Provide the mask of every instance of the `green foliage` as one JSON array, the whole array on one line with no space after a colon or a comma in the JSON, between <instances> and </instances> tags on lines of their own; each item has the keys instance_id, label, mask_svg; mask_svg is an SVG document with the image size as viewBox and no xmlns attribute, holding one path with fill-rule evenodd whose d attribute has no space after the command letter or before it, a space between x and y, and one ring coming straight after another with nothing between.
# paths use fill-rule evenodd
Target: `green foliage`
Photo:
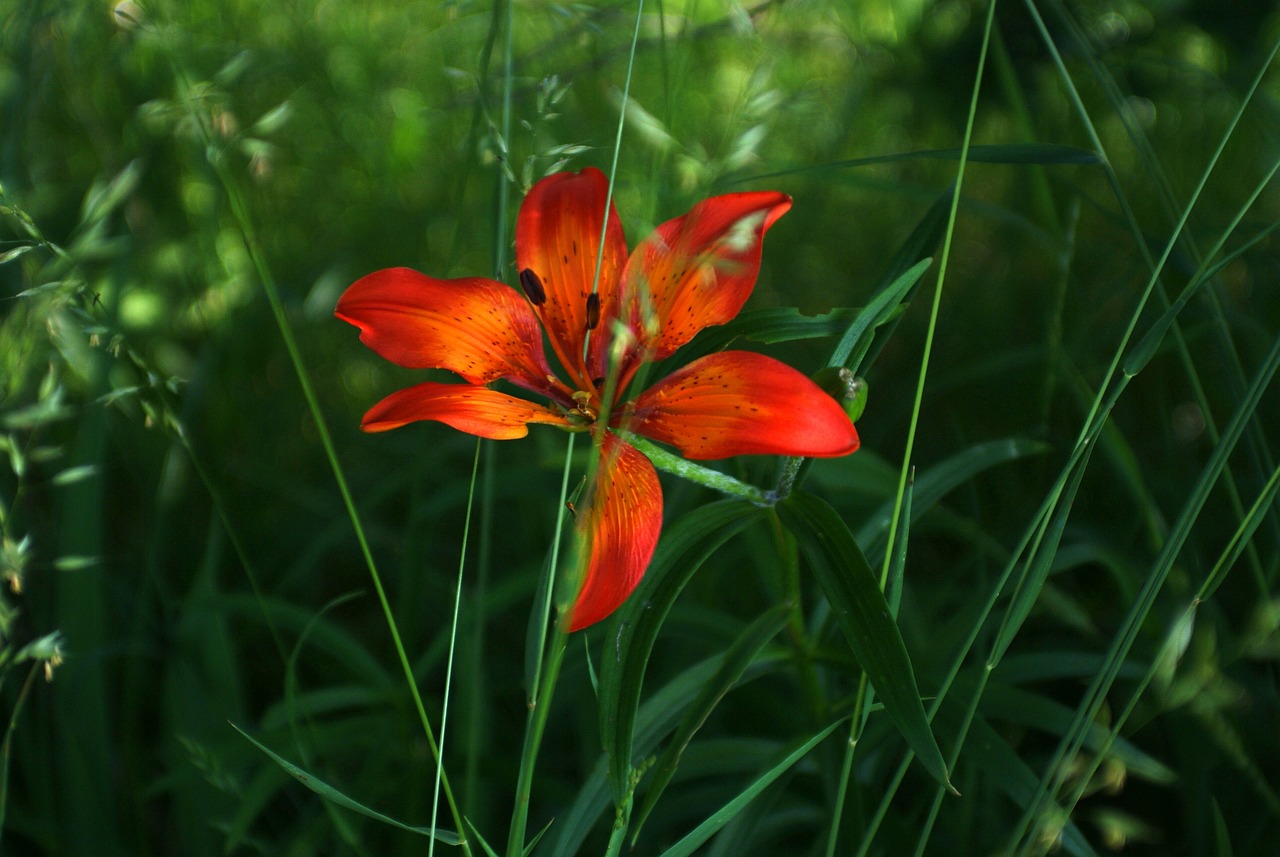
<instances>
[{"instance_id":1,"label":"green foliage","mask_svg":"<svg viewBox=\"0 0 1280 857\"><path fill-rule=\"evenodd\" d=\"M636 3L249 3L242 0L0 3L0 848L6 854L496 854L610 854L1102 854L1270 854L1279 835L1280 530L1274 377L1279 358L1276 46L1280 15L1267 4L1050 1L983 3L655 0ZM383 395L424 378L378 359L330 314L343 287L376 268L407 264L436 276L514 276L511 226L522 192L548 172L611 164L621 122L614 191L630 243L707 195L770 187L794 199L766 241L761 278L745 313L699 336L677 360L730 347L765 352L837 382L832 391L860 407L861 450L842 460L717 462L721 500L696 467L662 477L668 520L644 584L612 619L567 640L543 633L544 573L571 553L557 473L572 496L589 454L540 426L519 444L484 443L433 423L365 436L358 416ZM521 769L530 775L526 832L509 833Z\"/></svg>"}]
</instances>

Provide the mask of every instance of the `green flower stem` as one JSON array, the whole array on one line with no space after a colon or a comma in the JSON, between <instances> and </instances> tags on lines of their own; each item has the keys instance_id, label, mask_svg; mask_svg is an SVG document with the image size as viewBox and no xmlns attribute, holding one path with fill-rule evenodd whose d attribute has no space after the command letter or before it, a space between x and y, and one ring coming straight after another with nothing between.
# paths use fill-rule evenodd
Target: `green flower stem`
<instances>
[{"instance_id":1,"label":"green flower stem","mask_svg":"<svg viewBox=\"0 0 1280 857\"><path fill-rule=\"evenodd\" d=\"M530 704L517 787L516 798L507 848L507 857L522 857L524 851L528 811L532 790L535 762L545 729L558 676L568 642L568 633L561 622L556 622L552 640L541 675L537 693Z\"/></svg>"},{"instance_id":2,"label":"green flower stem","mask_svg":"<svg viewBox=\"0 0 1280 857\"><path fill-rule=\"evenodd\" d=\"M527 819L537 755L545 728L552 698L568 639L565 621L555 621L548 652L546 648L550 623L548 611L557 588L562 538L576 435L570 433L567 439L555 530L552 542L547 596L537 643L536 669L530 680L531 684L528 690L528 716L517 781L515 803L513 807L507 850L508 857L523 857L527 825Z\"/></svg>"},{"instance_id":3,"label":"green flower stem","mask_svg":"<svg viewBox=\"0 0 1280 857\"><path fill-rule=\"evenodd\" d=\"M728 495L740 498L759 506L773 506L780 499L775 491L768 491L748 484L721 472L695 464L670 452L643 438L621 430L620 436L648 457L656 468Z\"/></svg>"}]
</instances>

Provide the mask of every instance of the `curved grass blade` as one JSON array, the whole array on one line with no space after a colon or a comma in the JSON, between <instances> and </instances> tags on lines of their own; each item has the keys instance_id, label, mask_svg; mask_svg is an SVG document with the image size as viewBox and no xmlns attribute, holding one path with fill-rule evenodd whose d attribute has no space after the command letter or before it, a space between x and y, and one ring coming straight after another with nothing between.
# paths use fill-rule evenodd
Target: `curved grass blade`
<instances>
[{"instance_id":1,"label":"curved grass blade","mask_svg":"<svg viewBox=\"0 0 1280 857\"><path fill-rule=\"evenodd\" d=\"M885 709L919 760L936 780L954 791L940 750L926 718L908 654L877 579L844 522L830 505L815 496L798 491L777 507L782 522L792 532L826 596L856 658L869 679Z\"/></svg>"},{"instance_id":2,"label":"curved grass blade","mask_svg":"<svg viewBox=\"0 0 1280 857\"><path fill-rule=\"evenodd\" d=\"M635 756L644 757L654 751L660 741L677 727L680 715L694 700L719 667L722 657L716 656L704 660L686 669L656 691L640 706L635 718L632 750ZM602 754L583 784L568 811L558 817L553 840L548 849L549 857L567 857L576 853L612 800L608 771L610 762L607 754ZM750 665L739 681L740 685L783 668L787 661L781 653L764 652Z\"/></svg>"},{"instance_id":3,"label":"curved grass blade","mask_svg":"<svg viewBox=\"0 0 1280 857\"><path fill-rule=\"evenodd\" d=\"M467 825L471 832L471 838L478 843L483 852L489 857L500 857L493 848L481 835L470 819L465 819Z\"/></svg>"},{"instance_id":4,"label":"curved grass blade","mask_svg":"<svg viewBox=\"0 0 1280 857\"><path fill-rule=\"evenodd\" d=\"M980 716L970 723L966 757L973 767L986 773L985 779L1019 807L1025 807L1035 793L1038 777L997 731ZM1077 857L1098 857L1075 821L1066 818L1061 834L1061 845L1064 852Z\"/></svg>"},{"instance_id":5,"label":"curved grass blade","mask_svg":"<svg viewBox=\"0 0 1280 857\"><path fill-rule=\"evenodd\" d=\"M895 280L876 295L845 330L828 363L832 367L847 366L857 369L870 348L872 341L866 334L900 315L902 306L932 262L931 256L920 260L897 276Z\"/></svg>"},{"instance_id":6,"label":"curved grass blade","mask_svg":"<svg viewBox=\"0 0 1280 857\"><path fill-rule=\"evenodd\" d=\"M1013 438L1008 438L975 445L930 467L915 479L913 513L916 518L935 505L953 489L971 480L980 473L995 466L1046 452L1050 446L1044 442ZM893 511L893 501L888 501L856 533L857 542L864 547L866 554L878 563L886 548L889 525Z\"/></svg>"},{"instance_id":7,"label":"curved grass blade","mask_svg":"<svg viewBox=\"0 0 1280 857\"><path fill-rule=\"evenodd\" d=\"M826 727L799 745L758 778L740 794L713 814L686 836L669 849L663 852L661 857L685 857L693 853L713 835L745 808L754 798L807 754L847 718L841 718Z\"/></svg>"},{"instance_id":8,"label":"curved grass blade","mask_svg":"<svg viewBox=\"0 0 1280 857\"><path fill-rule=\"evenodd\" d=\"M733 184L817 171L826 171L916 160L960 160L964 154L966 161L996 164L1017 165L1097 165L1104 162L1097 151L1056 144L1024 143L969 146L966 153L960 148L931 149L878 155L794 168L736 179Z\"/></svg>"},{"instance_id":9,"label":"curved grass blade","mask_svg":"<svg viewBox=\"0 0 1280 857\"><path fill-rule=\"evenodd\" d=\"M766 344L820 338L839 335L864 311L859 308L837 308L815 315L805 315L795 307L745 310L728 323L706 329L679 352L678 365L684 365L693 359L722 350L738 340L745 340ZM654 374L660 377L664 366L654 370Z\"/></svg>"},{"instance_id":10,"label":"curved grass blade","mask_svg":"<svg viewBox=\"0 0 1280 857\"><path fill-rule=\"evenodd\" d=\"M327 801L405 831L430 837L449 845L461 845L463 840L455 833L451 831L412 826L382 814L358 802L278 755L256 740L234 723L230 723L232 727L248 741L269 757L283 770L300 783Z\"/></svg>"},{"instance_id":11,"label":"curved grass blade","mask_svg":"<svg viewBox=\"0 0 1280 857\"><path fill-rule=\"evenodd\" d=\"M705 506L683 517L664 534L642 582L610 624L600 675L600 725L602 738L609 763L609 776L616 804L623 805L630 788L634 731L644 673L656 637L672 605L692 576L707 558L730 538L764 515L763 509L737 500L725 500Z\"/></svg>"},{"instance_id":12,"label":"curved grass blade","mask_svg":"<svg viewBox=\"0 0 1280 857\"><path fill-rule=\"evenodd\" d=\"M707 718L729 690L737 684L746 668L750 665L764 646L785 626L793 608L791 604L783 603L775 606L761 615L744 630L724 654L724 658L716 672L703 686L698 696L688 708L673 738L654 768L653 779L634 822L633 845L644 823L674 775L684 751Z\"/></svg>"},{"instance_id":13,"label":"curved grass blade","mask_svg":"<svg viewBox=\"0 0 1280 857\"><path fill-rule=\"evenodd\" d=\"M1048 696L996 682L986 686L981 706L983 711L1003 722L1058 736L1065 734L1070 727L1075 711ZM1178 775L1170 768L1123 737L1110 738L1107 728L1098 723L1088 725L1084 746L1096 755L1105 749L1108 757L1121 762L1132 775L1156 784L1172 786L1178 782Z\"/></svg>"},{"instance_id":14,"label":"curved grass blade","mask_svg":"<svg viewBox=\"0 0 1280 857\"><path fill-rule=\"evenodd\" d=\"M1032 547L1032 556L1028 558L1025 572L1018 581L1008 610L1000 626L988 660L988 666L993 668L1004 655L1039 599L1055 558L1081 482L1096 446L1091 445L1086 449L1061 497L1059 504L1049 524Z\"/></svg>"}]
</instances>

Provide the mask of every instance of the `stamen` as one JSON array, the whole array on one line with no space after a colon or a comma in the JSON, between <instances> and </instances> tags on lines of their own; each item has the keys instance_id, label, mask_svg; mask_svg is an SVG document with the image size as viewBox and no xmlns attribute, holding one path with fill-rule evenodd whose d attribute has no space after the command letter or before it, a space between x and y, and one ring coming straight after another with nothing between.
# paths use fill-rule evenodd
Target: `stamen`
<instances>
[{"instance_id":1,"label":"stamen","mask_svg":"<svg viewBox=\"0 0 1280 857\"><path fill-rule=\"evenodd\" d=\"M546 292L538 276L532 269L527 268L520 271L519 276L520 283L529 300L536 306L542 306L546 301Z\"/></svg>"},{"instance_id":2,"label":"stamen","mask_svg":"<svg viewBox=\"0 0 1280 857\"><path fill-rule=\"evenodd\" d=\"M598 293L592 293L587 297L586 314L586 329L591 330L595 329L599 325L600 319L600 298Z\"/></svg>"}]
</instances>

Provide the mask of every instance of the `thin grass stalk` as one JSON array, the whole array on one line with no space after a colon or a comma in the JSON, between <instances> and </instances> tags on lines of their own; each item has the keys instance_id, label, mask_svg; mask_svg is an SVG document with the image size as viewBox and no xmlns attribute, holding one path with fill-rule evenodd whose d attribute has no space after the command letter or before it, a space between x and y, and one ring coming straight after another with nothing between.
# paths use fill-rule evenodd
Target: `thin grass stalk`
<instances>
[{"instance_id":1,"label":"thin grass stalk","mask_svg":"<svg viewBox=\"0 0 1280 857\"><path fill-rule=\"evenodd\" d=\"M1159 276L1189 218L1191 212L1250 98L1246 96L1205 169L1182 215L1159 260L1154 263L1152 273L1116 351L1091 410L1086 425L1092 421L1099 400L1109 384L1115 382L1118 370L1142 311L1159 281ZM1102 152L1101 142L1066 68L1032 0L1026 0L1026 4L1043 39L1050 51L1071 99L1095 146ZM1136 231L1136 219L1120 191L1118 180L1104 157L1104 169L1111 178L1112 184L1127 220ZM1260 71L1250 91L1250 97L1280 46L1279 41L1267 62ZM1031 805L1036 805L1044 799L1039 796L1048 790L1047 777L1042 783ZM1065 757L1060 753L1048 770L1055 770ZM1024 813L1022 824L1027 825L1034 809L1030 808ZM1025 831L1020 829L1013 841L1018 841ZM1145 254L1145 247L1139 239L1139 244Z\"/></svg>"},{"instance_id":2,"label":"thin grass stalk","mask_svg":"<svg viewBox=\"0 0 1280 857\"><path fill-rule=\"evenodd\" d=\"M523 851L536 759L546 725L552 698L567 645L568 632L564 621L557 621L553 627L550 649L546 649L548 614L542 617L543 630L538 636L538 650L533 685L530 690L530 710L522 752L507 850L509 857L520 857ZM644 0L639 0L624 85L623 108L620 112L592 284L592 294L598 291L615 180L625 120L625 104L630 88ZM558 575L561 532L568 495L569 476L575 435L571 433L567 445L548 584L553 595ZM610 371L602 400L603 406L598 418L600 424L608 425L608 404L617 381L616 372ZM582 585L580 570L588 559L587 545L579 544L573 567L579 571L578 587ZM592 487L599 462L599 455L592 455L589 460L585 483ZM584 341L582 356L585 361L590 337L590 331ZM510 48L511 21L508 19L508 52ZM508 84L512 69L507 65Z\"/></svg>"},{"instance_id":3,"label":"thin grass stalk","mask_svg":"<svg viewBox=\"0 0 1280 857\"><path fill-rule=\"evenodd\" d=\"M1060 770L1067 759L1075 758L1083 744L1088 725L1093 722L1128 655L1195 522L1208 499L1211 490L1225 468L1229 456L1254 413L1260 399L1280 365L1280 339L1278 339L1259 370L1244 400L1227 426L1220 441L1203 470L1152 571L1107 654L1103 668L1090 685L1074 720L1050 762L1035 798L1028 806L1010 838L1011 844L1024 843L1018 853L1030 853L1037 840L1032 820L1045 814L1044 804L1051 800L1048 784L1053 773ZM1080 797L1074 793L1063 808L1069 811Z\"/></svg>"},{"instance_id":4,"label":"thin grass stalk","mask_svg":"<svg viewBox=\"0 0 1280 857\"><path fill-rule=\"evenodd\" d=\"M950 209L938 265L938 270L917 382L886 544L895 545L906 493L908 480L913 469L912 459L934 339L936 334L942 294L946 278L959 205L989 48L997 1L991 0L988 7L962 142ZM852 714L847 753L852 753L856 747L869 697L864 691L866 684L864 675ZM896 551L886 550L880 578L880 589L885 589ZM838 828L843 807L835 806L832 831ZM828 857L834 854L836 837L832 835L828 843Z\"/></svg>"},{"instance_id":5,"label":"thin grass stalk","mask_svg":"<svg viewBox=\"0 0 1280 857\"><path fill-rule=\"evenodd\" d=\"M476 492L476 483L480 465L483 439L477 438L465 512L459 557L455 595L446 663L446 672L440 719L440 735L439 740L440 752L437 756L436 777L433 792L431 828L436 829L438 820L439 798L443 773L443 752L445 745L458 628L465 566L472 519L473 503ZM427 853L433 856L436 839L432 836Z\"/></svg>"},{"instance_id":6,"label":"thin grass stalk","mask_svg":"<svg viewBox=\"0 0 1280 857\"><path fill-rule=\"evenodd\" d=\"M1273 504L1280 486L1280 468L1277 467L1233 535L1221 552L1213 567L1184 611L1182 619L1172 625L1169 634L1170 640L1192 621L1197 610L1223 582L1242 554ZM1073 792L1063 811L1069 814L1082 797L1085 789L1107 757L1112 746L1158 672L1161 658L1151 658L1151 663L1124 707L1110 725L1105 739L1080 777L1080 784ZM1280 803L1270 791L1263 795L1269 799L1271 812L1280 814Z\"/></svg>"},{"instance_id":7,"label":"thin grass stalk","mask_svg":"<svg viewBox=\"0 0 1280 857\"><path fill-rule=\"evenodd\" d=\"M1114 381L1122 359L1139 321L1142 312L1159 283L1159 278L1178 241L1203 190L1250 99L1246 96L1209 160L1160 257L1150 263L1152 270L1128 325L1119 342L1112 360L1103 378L1086 422L1090 424L1107 387ZM1023 0L1050 54L1071 101L1096 151L1103 155L1103 168L1113 189L1126 221L1135 235L1140 252L1147 256L1145 243L1135 215L1121 191L1118 177L1105 154L1105 149L1053 39L1037 9L1034 0ZM1253 92L1270 62L1270 58L1254 81ZM1275 48L1280 49L1280 41Z\"/></svg>"},{"instance_id":8,"label":"thin grass stalk","mask_svg":"<svg viewBox=\"0 0 1280 857\"><path fill-rule=\"evenodd\" d=\"M246 208L230 176L216 156L210 159L229 204L268 300L315 425L364 559L416 709L430 749L437 764L442 764L439 748L390 604L331 436L290 326L276 285L263 257ZM442 784L464 851L470 855L470 848L465 836L461 815L454 798L447 776L442 776Z\"/></svg>"},{"instance_id":9,"label":"thin grass stalk","mask_svg":"<svg viewBox=\"0 0 1280 857\"><path fill-rule=\"evenodd\" d=\"M1029 566L1074 473L1090 453L1116 401L1127 385L1127 380L1114 388L1086 442L1074 448L1059 475L1035 513L992 588L969 633L939 685L937 693L926 713L931 723L947 698L961 669L975 646L981 633L1024 555ZM901 761L883 795L857 853L858 857L865 857L896 793L904 779L914 755L909 750ZM953 743L953 754L956 759L963 748L963 737ZM996 664L994 651L987 664L992 670ZM980 687L974 695L982 695Z\"/></svg>"},{"instance_id":10,"label":"thin grass stalk","mask_svg":"<svg viewBox=\"0 0 1280 857\"><path fill-rule=\"evenodd\" d=\"M1175 195L1168 177L1115 81L1097 59L1085 34L1059 0L1047 0L1058 20L1080 49L1076 52L1105 92L1116 114L1121 120L1130 139L1141 155L1141 161L1153 178L1158 197L1172 223L1177 220ZM1175 323L1171 331L1175 347L1191 387L1193 396L1205 419L1205 431L1211 445L1219 441L1219 430L1209 407L1204 385L1194 364L1180 324ZM1244 370L1216 291L1209 289L1203 292L1212 317L1217 341L1227 359L1231 371L1230 379L1237 384L1236 394L1245 388ZM1274 467L1261 426L1251 425L1250 449L1261 461L1262 468L1270 470ZM1216 255L1216 248L1202 254L1191 229L1182 231L1180 239L1191 259L1201 267ZM1229 126L1234 127L1261 82L1262 75L1274 60L1280 43L1276 44L1247 92ZM1255 546L1250 543L1247 553L1261 597L1266 597L1269 590ZM1241 495L1232 472L1227 470L1225 486L1235 516L1240 519L1244 511ZM1168 309L1168 299L1161 287L1158 294L1164 309ZM1280 534L1280 524L1273 528Z\"/></svg>"},{"instance_id":11,"label":"thin grass stalk","mask_svg":"<svg viewBox=\"0 0 1280 857\"><path fill-rule=\"evenodd\" d=\"M1176 225L1159 262L1151 258L1142 230L1121 189L1118 177L1107 158L1103 158L1103 168L1113 189L1124 219L1135 239L1135 244L1153 273L1138 305L1144 308L1154 289L1167 309L1168 300L1158 276L1173 249L1183 238L1189 215L1230 137L1280 48L1279 40L1262 65L1238 108ZM1043 41L1050 53L1077 113L1098 152L1104 153L1100 138L1054 42L1033 0L1024 0ZM1179 325L1175 323L1172 329L1175 343L1198 405L1205 419L1207 433L1212 443L1217 443L1219 438L1201 381L1192 361ZM1228 470L1226 486L1233 509L1238 519L1243 513L1243 505L1233 475ZM1223 335L1221 342L1239 378L1244 378L1238 355L1229 337ZM1074 22L1059 4L1053 3L1061 19L1082 47L1086 44ZM1117 356L1124 350L1139 317L1136 312L1122 340ZM1219 330L1225 327L1220 306L1211 298ZM1115 376L1114 364L1105 376L1108 383ZM1265 443L1258 442L1256 447L1265 451ZM1158 524L1149 518L1155 531L1159 530ZM1095 70L1095 74L1103 80L1106 76ZM1272 466L1268 455L1265 466ZM1081 54L1087 57L1089 52L1082 49ZM1162 186L1170 198L1172 192ZM1146 139L1139 135L1139 144Z\"/></svg>"},{"instance_id":12,"label":"thin grass stalk","mask_svg":"<svg viewBox=\"0 0 1280 857\"><path fill-rule=\"evenodd\" d=\"M190 113L204 143L208 162L221 188L266 297L315 426L369 573L409 690L434 759L440 764L439 749L388 599L334 444L288 319L273 276L265 260L247 207L236 183L215 146L214 137L205 116L193 108ZM443 776L442 784L465 854L471 853L459 811L447 777ZM168 56L172 72L181 89L184 102L191 103L191 85L170 50Z\"/></svg>"},{"instance_id":13,"label":"thin grass stalk","mask_svg":"<svg viewBox=\"0 0 1280 857\"><path fill-rule=\"evenodd\" d=\"M15 699L5 730L3 741L0 745L0 842L5 828L9 793L8 788L13 736L16 732L19 715L23 709L35 679L42 667L40 663L33 663Z\"/></svg>"},{"instance_id":14,"label":"thin grass stalk","mask_svg":"<svg viewBox=\"0 0 1280 857\"><path fill-rule=\"evenodd\" d=\"M890 521L887 544L894 545L907 483L912 467L911 461L936 330L942 294L948 267L952 242L977 109L997 0L993 0L989 5L962 143L952 200L940 255L936 282L923 349L922 357L896 492L894 509ZM880 582L882 590L887 580L893 552L886 551Z\"/></svg>"},{"instance_id":15,"label":"thin grass stalk","mask_svg":"<svg viewBox=\"0 0 1280 857\"><path fill-rule=\"evenodd\" d=\"M600 274L602 267L616 178L631 84L644 4L644 0L638 0L635 21L626 71L612 157L608 174L608 183L591 289L592 294L598 294ZM599 425L608 426L611 404L617 390L619 366L611 366L606 378L601 397L601 406L597 419ZM593 330L588 330L583 342L582 358L585 364ZM588 469L587 484L592 485L593 472Z\"/></svg>"}]
</instances>

